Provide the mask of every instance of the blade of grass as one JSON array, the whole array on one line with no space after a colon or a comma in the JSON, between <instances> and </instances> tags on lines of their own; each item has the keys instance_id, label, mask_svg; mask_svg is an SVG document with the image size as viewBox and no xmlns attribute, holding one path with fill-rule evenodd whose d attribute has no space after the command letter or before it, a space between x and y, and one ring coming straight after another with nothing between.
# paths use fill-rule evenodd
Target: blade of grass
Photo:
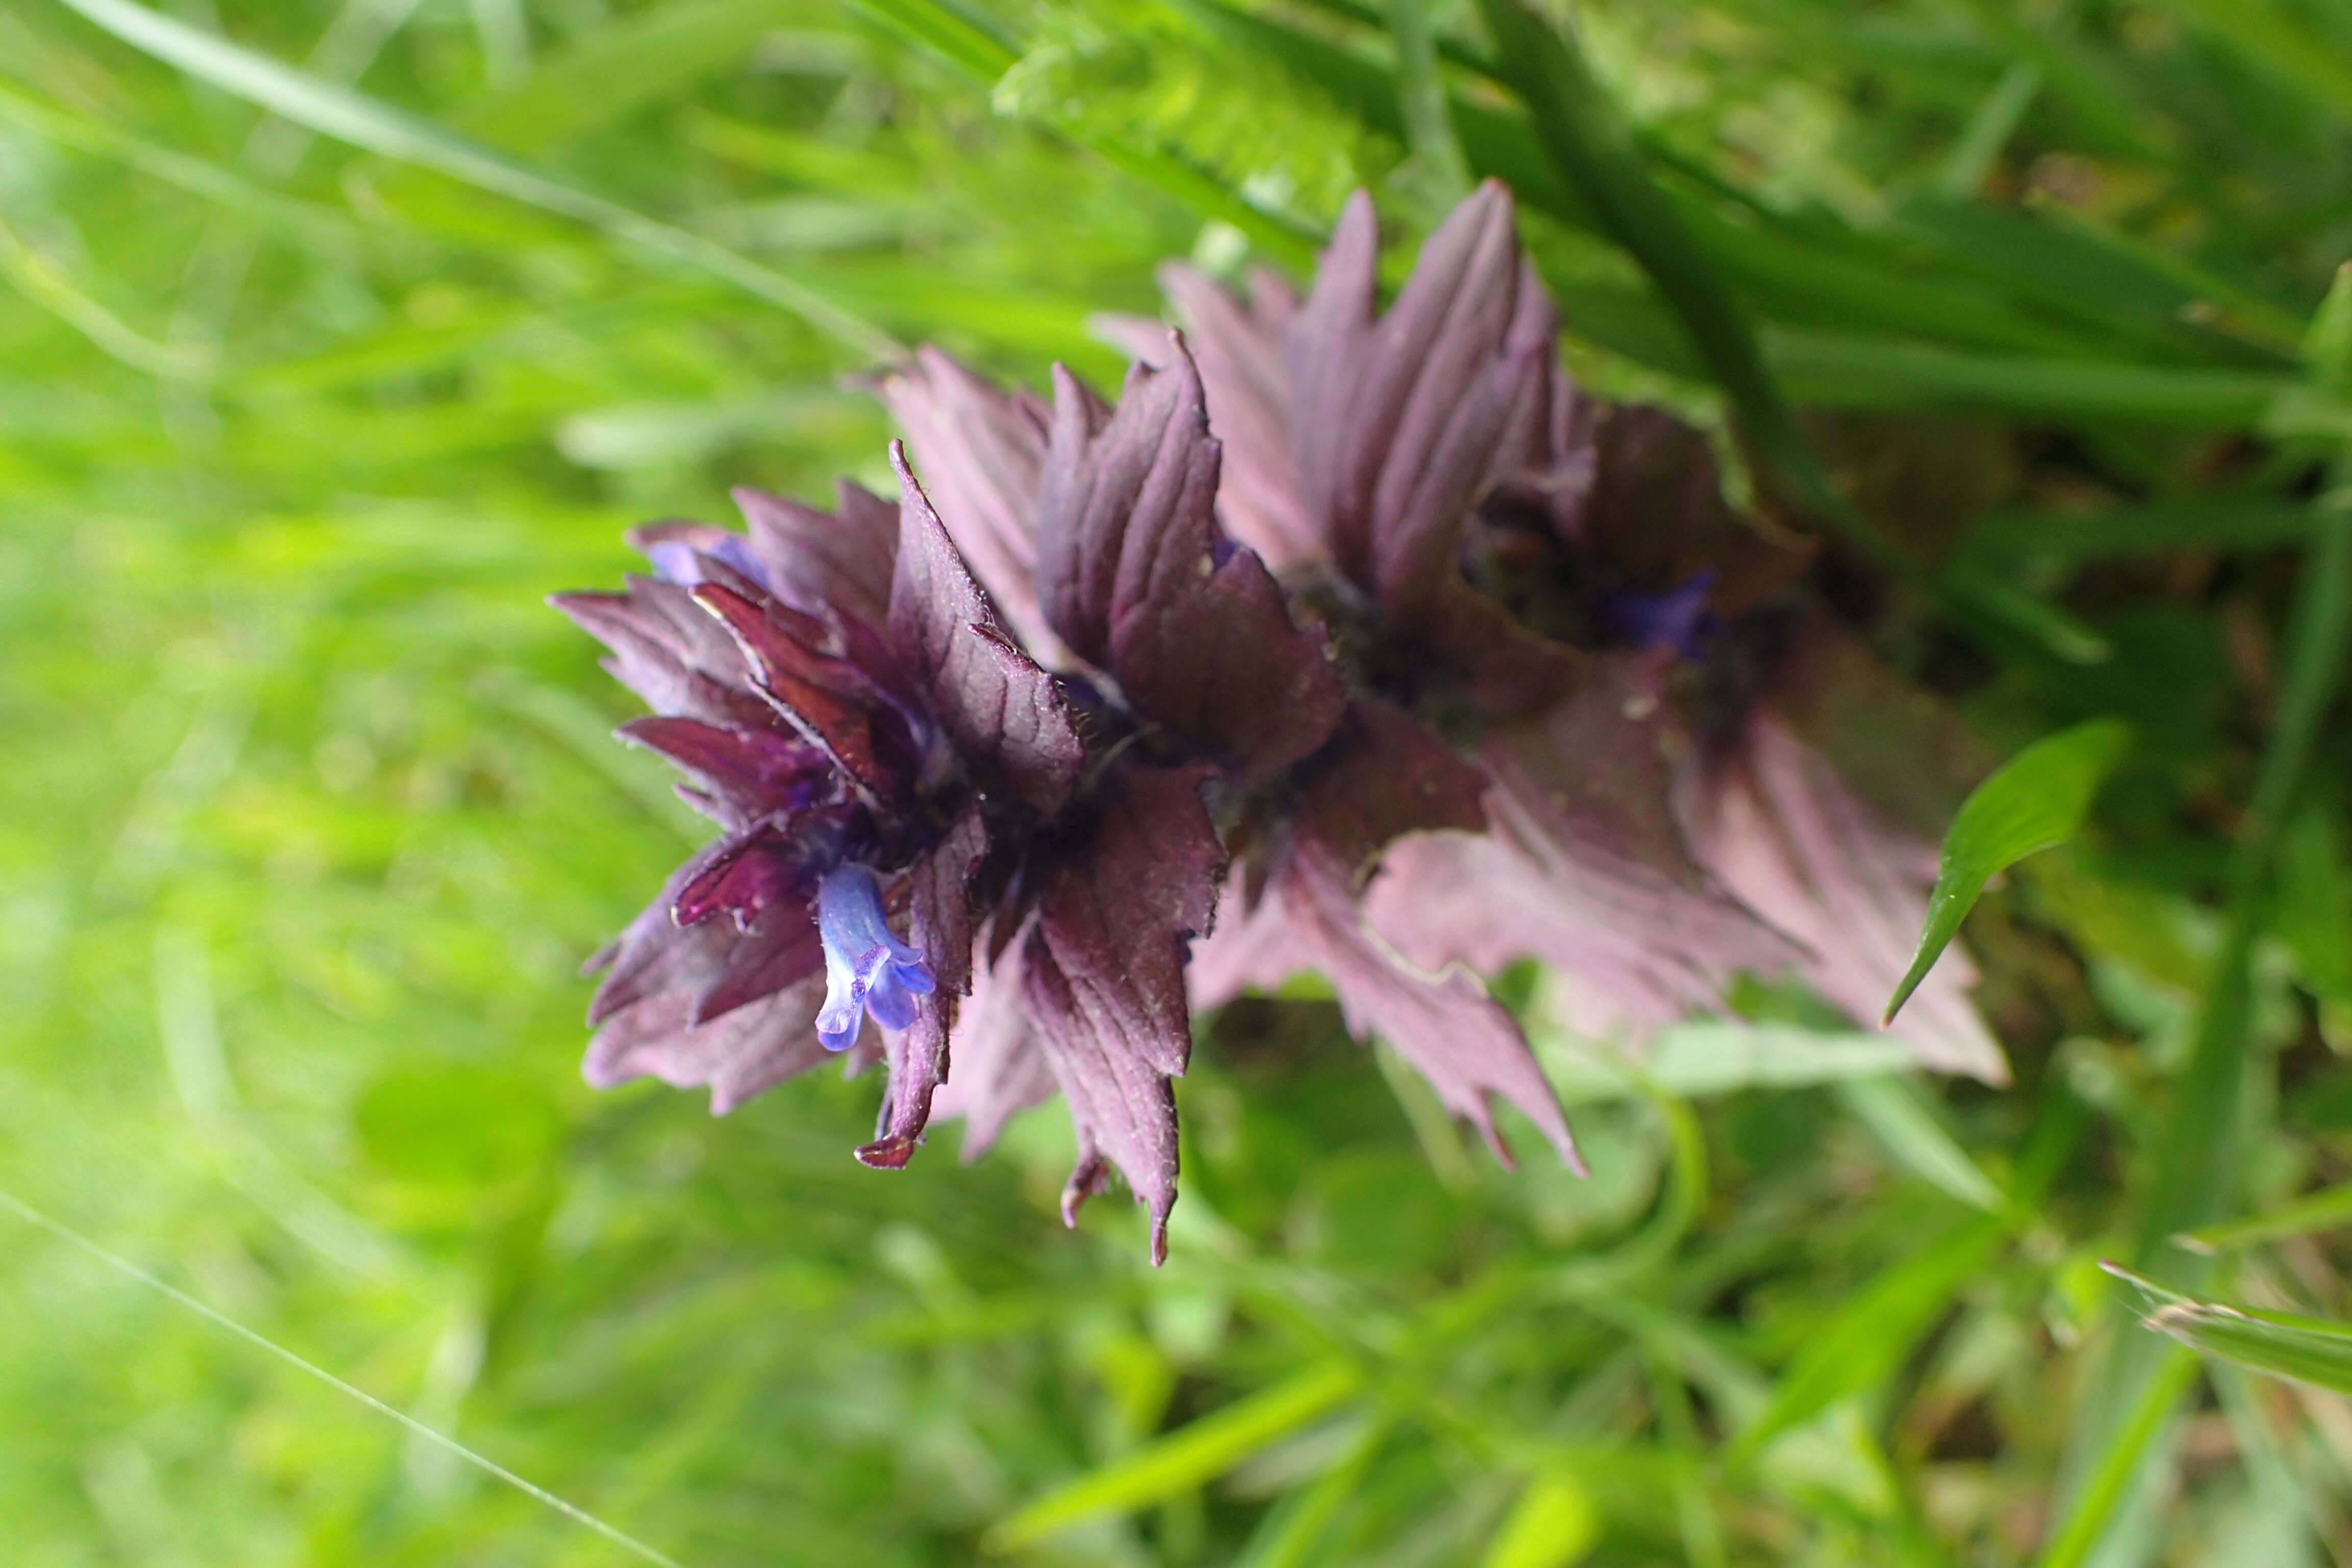
<instances>
[{"instance_id":1,"label":"blade of grass","mask_svg":"<svg viewBox=\"0 0 2352 1568\"><path fill-rule=\"evenodd\" d=\"M514 81L513 87L454 117L457 126L466 133L520 155L539 156L590 133L743 57L761 35L791 20L793 8L784 0L677 0L645 11L625 14L584 36Z\"/></svg>"},{"instance_id":2,"label":"blade of grass","mask_svg":"<svg viewBox=\"0 0 2352 1568\"><path fill-rule=\"evenodd\" d=\"M2231 551L2256 551L2307 543L2315 523L2312 508L2276 500L2200 500L2123 506L2085 514L2006 509L1983 514L1971 525L1958 550L1964 557L1980 560L2013 560L2036 556L2069 562L2189 547Z\"/></svg>"},{"instance_id":3,"label":"blade of grass","mask_svg":"<svg viewBox=\"0 0 2352 1568\"><path fill-rule=\"evenodd\" d=\"M428 168L475 186L590 226L638 250L700 269L786 310L862 356L895 359L905 351L894 339L817 291L708 239L556 179L419 116L309 74L126 0L58 0L119 40L216 88L334 139L406 164Z\"/></svg>"},{"instance_id":4,"label":"blade of grass","mask_svg":"<svg viewBox=\"0 0 2352 1568\"><path fill-rule=\"evenodd\" d=\"M1395 1426L1394 1417L1385 1413L1374 1415L1353 1438L1336 1463L1308 1485L1269 1511L1236 1564L1236 1568L1301 1568L1309 1561L1335 1517L1361 1488L1367 1474Z\"/></svg>"},{"instance_id":5,"label":"blade of grass","mask_svg":"<svg viewBox=\"0 0 2352 1568\"><path fill-rule=\"evenodd\" d=\"M1115 167L1209 218L1223 222L1237 229L1264 254L1297 270L1311 269L1321 238L1286 218L1262 210L1213 176L1160 148L1140 146L1108 136L1087 138L1083 144ZM937 0L853 0L858 10L982 83L993 85L1021 57L1012 39L961 8Z\"/></svg>"},{"instance_id":6,"label":"blade of grass","mask_svg":"<svg viewBox=\"0 0 2352 1568\"><path fill-rule=\"evenodd\" d=\"M2005 1213L2009 1204L1999 1187L1941 1125L1913 1085L1897 1077L1883 1076L1843 1080L1832 1085L1832 1092L1896 1160L1924 1180L1958 1201L1988 1213Z\"/></svg>"},{"instance_id":7,"label":"blade of grass","mask_svg":"<svg viewBox=\"0 0 2352 1568\"><path fill-rule=\"evenodd\" d=\"M2352 1323L2239 1307L2169 1290L2120 1265L2107 1261L2101 1266L2107 1273L2137 1290L2154 1305L2141 1321L2144 1327L2170 1337L2193 1350L2269 1375L2294 1379L2340 1393L2352 1393Z\"/></svg>"},{"instance_id":8,"label":"blade of grass","mask_svg":"<svg viewBox=\"0 0 2352 1568\"><path fill-rule=\"evenodd\" d=\"M2170 6L2280 79L2297 88L2315 104L2339 118L2352 119L2352 65L2347 65L2341 47L2289 17L2270 0L2170 0Z\"/></svg>"},{"instance_id":9,"label":"blade of grass","mask_svg":"<svg viewBox=\"0 0 2352 1568\"><path fill-rule=\"evenodd\" d=\"M1481 1562L1481 1568L1571 1568L1588 1556L1601 1536L1599 1511L1589 1489L1571 1476L1557 1471L1531 1477L1498 1527Z\"/></svg>"},{"instance_id":10,"label":"blade of grass","mask_svg":"<svg viewBox=\"0 0 2352 1568\"><path fill-rule=\"evenodd\" d=\"M1432 195L1447 205L1469 192L1472 182L1455 133L1439 67L1427 0L1389 0L1390 27L1397 48L1399 100L1407 132L1407 143L1421 168L1423 180Z\"/></svg>"},{"instance_id":11,"label":"blade of grass","mask_svg":"<svg viewBox=\"0 0 2352 1568\"><path fill-rule=\"evenodd\" d=\"M2114 1437L2100 1452L2098 1464L2074 1499L2071 1509L2035 1568L2081 1568L2102 1539L2147 1459L2172 1417L2174 1407L2193 1384L2200 1369L2196 1357L2177 1346L2168 1346Z\"/></svg>"},{"instance_id":12,"label":"blade of grass","mask_svg":"<svg viewBox=\"0 0 2352 1568\"><path fill-rule=\"evenodd\" d=\"M2175 1246L2207 1257L2352 1225L2352 1183L2318 1191L2265 1214L2176 1235L2172 1239Z\"/></svg>"},{"instance_id":13,"label":"blade of grass","mask_svg":"<svg viewBox=\"0 0 2352 1568\"><path fill-rule=\"evenodd\" d=\"M1071 1525L1108 1513L1126 1511L1191 1491L1336 1407L1362 1386L1362 1373L1345 1361L1327 1361L1229 1405L1046 1494L993 1527L984 1540L989 1551L1018 1552Z\"/></svg>"},{"instance_id":14,"label":"blade of grass","mask_svg":"<svg viewBox=\"0 0 2352 1568\"><path fill-rule=\"evenodd\" d=\"M2019 60L2010 65L1969 120L1938 176L1938 187L1944 195L1956 199L1968 199L1977 193L2017 129L2043 80L2041 69L2030 61Z\"/></svg>"},{"instance_id":15,"label":"blade of grass","mask_svg":"<svg viewBox=\"0 0 2352 1568\"><path fill-rule=\"evenodd\" d=\"M1632 139L1564 29L1551 27L1518 0L1478 0L1496 47L1498 67L1528 107L1546 152L1614 238L1642 265L1680 321L1698 355L1732 402L1742 434L1761 458L1767 483L1803 510L1813 512L1884 565L1908 580L1919 576L1916 566L1893 550L1826 477L1778 391L1750 321L1663 190L1651 178Z\"/></svg>"},{"instance_id":16,"label":"blade of grass","mask_svg":"<svg viewBox=\"0 0 2352 1568\"><path fill-rule=\"evenodd\" d=\"M1809 405L1867 411L1978 410L2011 416L2200 428L2257 429L2271 417L2275 405L2299 385L2288 375L2258 372L2192 369L1981 353L1883 336L1775 327L1765 339L1771 364L1795 396Z\"/></svg>"},{"instance_id":17,"label":"blade of grass","mask_svg":"<svg viewBox=\"0 0 2352 1568\"><path fill-rule=\"evenodd\" d=\"M1751 1463L1773 1439L1813 1418L1838 1400L1877 1384L1890 1375L1946 1309L1952 1296L1966 1281L1979 1275L2010 1232L2007 1219L1989 1215L1944 1237L1906 1263L1887 1270L1827 1316L1777 1384L1769 1406L1735 1441L1727 1458L1735 1467Z\"/></svg>"}]
</instances>

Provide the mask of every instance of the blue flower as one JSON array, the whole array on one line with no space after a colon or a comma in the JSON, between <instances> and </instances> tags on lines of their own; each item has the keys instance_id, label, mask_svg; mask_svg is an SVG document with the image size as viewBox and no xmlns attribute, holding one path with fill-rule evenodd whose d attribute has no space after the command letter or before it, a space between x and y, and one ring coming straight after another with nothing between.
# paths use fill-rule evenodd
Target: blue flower
<instances>
[{"instance_id":1,"label":"blue flower","mask_svg":"<svg viewBox=\"0 0 2352 1568\"><path fill-rule=\"evenodd\" d=\"M903 1029L914 1023L919 1012L917 998L935 992L937 979L921 954L889 931L875 875L862 865L845 861L825 872L818 883L817 915L827 983L825 999L816 1019L820 1038L828 1050L842 1051L856 1041L866 1012L886 1028Z\"/></svg>"}]
</instances>

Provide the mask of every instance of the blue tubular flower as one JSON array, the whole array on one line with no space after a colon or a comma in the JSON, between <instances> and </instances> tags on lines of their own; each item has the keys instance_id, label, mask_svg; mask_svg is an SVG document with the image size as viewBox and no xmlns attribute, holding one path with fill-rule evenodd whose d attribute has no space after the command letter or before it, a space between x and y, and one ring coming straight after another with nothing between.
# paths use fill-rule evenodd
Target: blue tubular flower
<instances>
[{"instance_id":1,"label":"blue tubular flower","mask_svg":"<svg viewBox=\"0 0 2352 1568\"><path fill-rule=\"evenodd\" d=\"M911 1025L919 1012L916 998L934 993L937 980L920 953L889 931L874 873L859 864L843 863L825 872L818 885L817 911L827 983L825 999L815 1021L825 1048L838 1052L856 1042L864 1012L886 1027L901 1030Z\"/></svg>"},{"instance_id":2,"label":"blue tubular flower","mask_svg":"<svg viewBox=\"0 0 2352 1568\"><path fill-rule=\"evenodd\" d=\"M1708 605L1717 574L1711 568L1702 569L1679 586L1659 594L1623 589L1603 597L1601 613L1612 635L1640 648L1670 650L1686 661L1700 662L1720 625Z\"/></svg>"}]
</instances>

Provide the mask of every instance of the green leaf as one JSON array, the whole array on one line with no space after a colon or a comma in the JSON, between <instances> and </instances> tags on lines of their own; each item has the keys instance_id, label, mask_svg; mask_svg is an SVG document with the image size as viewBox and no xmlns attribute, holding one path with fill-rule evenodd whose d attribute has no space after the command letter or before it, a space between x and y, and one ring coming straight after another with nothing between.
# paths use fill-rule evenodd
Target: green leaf
<instances>
[{"instance_id":1,"label":"green leaf","mask_svg":"<svg viewBox=\"0 0 2352 1568\"><path fill-rule=\"evenodd\" d=\"M2067 841L2076 834L2097 789L2129 743L2130 727L2116 720L2086 721L2027 747L1981 784L1964 802L1946 838L1926 925L1914 960L1890 1000L1882 1021L1889 1024L1942 952L1991 877L2026 856Z\"/></svg>"},{"instance_id":2,"label":"green leaf","mask_svg":"<svg viewBox=\"0 0 2352 1568\"><path fill-rule=\"evenodd\" d=\"M2204 1354L2276 1377L2297 1381L2340 1393L2352 1393L2352 1324L2229 1305L2173 1292L2113 1262L2102 1264L2105 1271L2143 1293L2155 1306L2142 1320L2143 1326L2169 1336Z\"/></svg>"},{"instance_id":3,"label":"green leaf","mask_svg":"<svg viewBox=\"0 0 2352 1568\"><path fill-rule=\"evenodd\" d=\"M1495 1535L1482 1562L1482 1568L1570 1568L1588 1556L1601 1537L1599 1512L1589 1490L1569 1476L1555 1473L1538 1476L1529 1481Z\"/></svg>"},{"instance_id":4,"label":"green leaf","mask_svg":"<svg viewBox=\"0 0 2352 1568\"><path fill-rule=\"evenodd\" d=\"M125 0L61 0L86 19L131 46L221 89L314 131L395 161L429 169L556 215L583 222L639 250L698 268L782 307L863 355L889 359L903 352L895 340L817 291L698 235L646 216L603 196L575 187L443 126Z\"/></svg>"},{"instance_id":5,"label":"green leaf","mask_svg":"<svg viewBox=\"0 0 2352 1568\"><path fill-rule=\"evenodd\" d=\"M1192 1491L1337 1406L1361 1386L1361 1373L1346 1362L1328 1360L1206 1415L1047 1494L991 1529L985 1540L990 1550L1004 1553L1020 1550L1069 1526L1108 1513L1127 1511Z\"/></svg>"}]
</instances>

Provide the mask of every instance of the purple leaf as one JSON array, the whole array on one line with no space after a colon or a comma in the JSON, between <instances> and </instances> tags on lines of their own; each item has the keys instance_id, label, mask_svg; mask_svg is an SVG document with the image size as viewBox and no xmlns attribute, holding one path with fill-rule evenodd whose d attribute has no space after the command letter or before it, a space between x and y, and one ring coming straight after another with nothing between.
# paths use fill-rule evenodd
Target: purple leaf
<instances>
[{"instance_id":1,"label":"purple leaf","mask_svg":"<svg viewBox=\"0 0 2352 1568\"><path fill-rule=\"evenodd\" d=\"M816 749L770 731L725 728L686 718L651 716L620 726L619 737L653 751L701 780L724 801L731 831L772 812L805 806L823 788L832 773L829 760Z\"/></svg>"},{"instance_id":2,"label":"purple leaf","mask_svg":"<svg viewBox=\"0 0 2352 1568\"><path fill-rule=\"evenodd\" d=\"M1219 498L1220 512L1228 531L1255 551L1276 573L1328 554L1316 521L1301 500L1286 338L1299 301L1286 283L1263 268L1252 276L1252 300L1245 306L1212 280L1189 267L1171 265L1160 272L1162 284L1191 332L1192 347L1205 388L1211 426L1225 445L1225 470ZM1138 354L1155 364L1171 359L1163 331L1160 342Z\"/></svg>"},{"instance_id":3,"label":"purple leaf","mask_svg":"<svg viewBox=\"0 0 2352 1568\"><path fill-rule=\"evenodd\" d=\"M1394 626L1410 631L1425 621L1452 574L1464 528L1501 458L1524 443L1549 389L1558 327L1551 305L1517 247L1509 193L1491 179L1457 207L1428 241L1410 280L1385 316L1375 316L1378 226L1367 195L1352 197L1307 301L1294 322L1290 347L1300 486L1309 516L1318 517L1341 570L1375 595Z\"/></svg>"},{"instance_id":4,"label":"purple leaf","mask_svg":"<svg viewBox=\"0 0 2352 1568\"><path fill-rule=\"evenodd\" d=\"M824 626L776 601L756 602L720 584L707 583L692 588L693 599L725 627L751 669L756 688L800 734L872 795L885 799L898 793L898 783L879 753L872 715L886 705L880 691L854 665L823 652Z\"/></svg>"},{"instance_id":5,"label":"purple leaf","mask_svg":"<svg viewBox=\"0 0 2352 1568\"><path fill-rule=\"evenodd\" d=\"M1154 1261L1165 1258L1164 1222L1174 1195L1177 1132L1170 1077L1184 1071L1191 1041L1183 965L1188 939L1207 929L1225 858L1197 791L1202 778L1196 771L1130 767L1108 781L1083 838L1066 843L1040 871L1035 919L1024 942L1023 983L1044 1057L1072 1108L1081 1157L1065 1197L1066 1216L1103 1181L1105 1160L1118 1168L1153 1213Z\"/></svg>"},{"instance_id":6,"label":"purple leaf","mask_svg":"<svg viewBox=\"0 0 2352 1568\"><path fill-rule=\"evenodd\" d=\"M983 788L1001 784L1034 809L1050 814L1067 799L1084 760L1084 745L1051 677L996 627L989 608L904 458L903 447L893 442L890 454L902 485L900 545L889 608L888 629L896 650L926 690L940 722L961 755L981 773Z\"/></svg>"},{"instance_id":7,"label":"purple leaf","mask_svg":"<svg viewBox=\"0 0 2352 1568\"><path fill-rule=\"evenodd\" d=\"M897 509L848 480L841 481L837 514L750 488L738 488L731 494L751 531L751 548L764 566L772 593L809 615L842 614L877 627L885 621L897 545Z\"/></svg>"},{"instance_id":8,"label":"purple leaf","mask_svg":"<svg viewBox=\"0 0 2352 1568\"><path fill-rule=\"evenodd\" d=\"M1048 1100L1057 1087L1030 1019L1021 975L1026 932L1017 932L991 963L975 970L971 995L962 1002L956 1017L949 1074L932 1103L936 1118L963 1118L967 1125L960 1156L968 1163L984 1155L1013 1115Z\"/></svg>"},{"instance_id":9,"label":"purple leaf","mask_svg":"<svg viewBox=\"0 0 2352 1568\"><path fill-rule=\"evenodd\" d=\"M1742 969L1770 973L1796 961L1796 947L1726 893L1690 856L1675 814L1662 734L1664 714L1656 683L1664 662L1654 656L1619 655L1584 659L1586 677L1572 697L1534 720L1493 730L1480 753L1496 784L1486 802L1494 828L1478 838L1448 835L1401 842L1366 899L1371 925L1414 963L1431 966L1457 962L1488 973L1529 956L1554 967L1583 1005L1580 1023L1645 1031L1696 1008L1718 1005L1725 988Z\"/></svg>"},{"instance_id":10,"label":"purple leaf","mask_svg":"<svg viewBox=\"0 0 2352 1568\"><path fill-rule=\"evenodd\" d=\"M1314 760L1300 787L1299 832L1315 839L1354 877L1366 876L1381 849L1407 833L1451 828L1475 833L1486 823L1481 799L1487 786L1486 777L1397 708L1374 698L1353 702L1339 732L1324 755Z\"/></svg>"},{"instance_id":11,"label":"purple leaf","mask_svg":"<svg viewBox=\"0 0 2352 1568\"><path fill-rule=\"evenodd\" d=\"M1719 616L1738 615L1794 585L1816 553L1811 542L1791 535L1768 535L1758 522L1735 511L1723 494L1719 464L1706 434L1663 410L1638 405L1588 409L1573 439L1584 474L1581 482L1554 490L1556 525L1564 537L1599 561L1612 581L1639 592L1666 594L1703 574L1713 574L1707 602Z\"/></svg>"},{"instance_id":12,"label":"purple leaf","mask_svg":"<svg viewBox=\"0 0 2352 1568\"><path fill-rule=\"evenodd\" d=\"M753 729L768 727L773 716L767 703L750 689L750 673L741 657L708 616L694 608L686 588L637 577L626 594L579 593L552 595L548 601L613 651L604 668L659 713L679 715L730 727ZM702 626L683 626L673 611L672 601L692 613Z\"/></svg>"},{"instance_id":13,"label":"purple leaf","mask_svg":"<svg viewBox=\"0 0 2352 1568\"><path fill-rule=\"evenodd\" d=\"M699 857L672 901L671 915L680 927L698 925L721 910L732 914L737 930L747 932L763 911L792 898L807 899L810 879L789 857L790 845L772 823L763 820L740 833L730 835Z\"/></svg>"},{"instance_id":14,"label":"purple leaf","mask_svg":"<svg viewBox=\"0 0 2352 1568\"><path fill-rule=\"evenodd\" d=\"M1408 964L1367 929L1355 891L1356 868L1351 857L1307 834L1292 842L1251 896L1233 878L1216 931L1194 948L1192 980L1196 1005L1213 1006L1247 991L1272 991L1296 973L1318 971L1332 984L1349 1027L1358 1037L1381 1037L1429 1080L1448 1110L1469 1120L1507 1163L1509 1157L1494 1123L1490 1098L1500 1097L1528 1117L1578 1172L1583 1169L1559 1103L1511 1015L1490 998L1474 976L1457 968L1425 970Z\"/></svg>"},{"instance_id":15,"label":"purple leaf","mask_svg":"<svg viewBox=\"0 0 2352 1568\"><path fill-rule=\"evenodd\" d=\"M648 1075L680 1089L709 1085L713 1114L723 1114L771 1087L822 1063L831 1056L818 1043L812 1025L822 986L806 984L769 996L698 1026L690 1020L691 998L667 992L637 1002L604 1023L593 1039L582 1069L589 1084L604 1089Z\"/></svg>"},{"instance_id":16,"label":"purple leaf","mask_svg":"<svg viewBox=\"0 0 2352 1568\"><path fill-rule=\"evenodd\" d=\"M877 387L937 491L947 531L1020 641L1047 661L1059 664L1060 648L1040 607L1035 584L1034 510L1050 421L1043 404L1027 391L1005 392L933 347L919 348L915 362L881 376Z\"/></svg>"},{"instance_id":17,"label":"purple leaf","mask_svg":"<svg viewBox=\"0 0 2352 1568\"><path fill-rule=\"evenodd\" d=\"M1493 1121L1491 1099L1498 1097L1528 1116L1577 1173L1586 1173L1559 1103L1510 1013L1491 998L1474 975L1455 966L1433 973L1409 968L1367 932L1344 862L1311 846L1295 853L1280 876L1280 893L1290 921L1303 930L1353 1032L1384 1038L1429 1081L1449 1110L1472 1121L1499 1160L1510 1164L1510 1154Z\"/></svg>"},{"instance_id":18,"label":"purple leaf","mask_svg":"<svg viewBox=\"0 0 2352 1568\"><path fill-rule=\"evenodd\" d=\"M1179 339L1169 369L1134 368L1117 412L1109 416L1057 365L1055 427L1039 505L1038 566L1040 591L1052 625L1075 654L1110 672L1137 712L1184 736L1219 760L1256 771L1282 766L1318 748L1339 716L1345 696L1318 637L1294 626L1278 587L1255 556L1223 537L1214 520L1221 448L1210 436L1200 381Z\"/></svg>"},{"instance_id":19,"label":"purple leaf","mask_svg":"<svg viewBox=\"0 0 2352 1568\"><path fill-rule=\"evenodd\" d=\"M1199 794L1203 770L1130 766L1115 773L1088 805L1091 820L1076 826L1037 869L1036 918L1029 941L1033 964L1042 951L1068 983L1097 1032L1118 1038L1160 1072L1181 1076L1189 1056L1190 1034L1183 975L1187 941L1209 929L1225 856Z\"/></svg>"}]
</instances>

